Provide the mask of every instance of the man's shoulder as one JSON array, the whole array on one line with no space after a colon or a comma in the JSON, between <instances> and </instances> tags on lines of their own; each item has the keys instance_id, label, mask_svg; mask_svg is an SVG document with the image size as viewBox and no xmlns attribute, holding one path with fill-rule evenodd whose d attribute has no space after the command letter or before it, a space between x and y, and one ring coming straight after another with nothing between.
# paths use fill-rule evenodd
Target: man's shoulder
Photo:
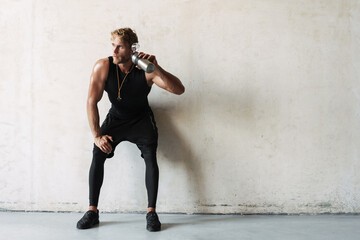
<instances>
[{"instance_id":1,"label":"man's shoulder","mask_svg":"<svg viewBox=\"0 0 360 240\"><path fill-rule=\"evenodd\" d=\"M109 58L104 58L97 60L94 65L93 70L93 72L108 72L109 66Z\"/></svg>"},{"instance_id":2,"label":"man's shoulder","mask_svg":"<svg viewBox=\"0 0 360 240\"><path fill-rule=\"evenodd\" d=\"M104 58L97 60L95 64L95 66L104 67L108 67L109 65L109 58Z\"/></svg>"}]
</instances>

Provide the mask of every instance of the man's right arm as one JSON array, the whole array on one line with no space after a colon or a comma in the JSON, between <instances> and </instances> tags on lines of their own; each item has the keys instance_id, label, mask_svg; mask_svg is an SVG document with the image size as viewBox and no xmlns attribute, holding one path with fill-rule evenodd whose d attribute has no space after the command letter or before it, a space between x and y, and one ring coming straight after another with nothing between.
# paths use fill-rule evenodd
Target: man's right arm
<instances>
[{"instance_id":1,"label":"man's right arm","mask_svg":"<svg viewBox=\"0 0 360 240\"><path fill-rule=\"evenodd\" d=\"M95 64L92 71L87 101L87 114L90 127L93 135L95 144L105 153L110 153L112 149L111 145L108 140L113 141L111 136L106 135L102 136L100 127L99 122L99 113L98 109L97 104L101 99L103 94L106 81L108 75L109 63L109 59L99 59Z\"/></svg>"}]
</instances>

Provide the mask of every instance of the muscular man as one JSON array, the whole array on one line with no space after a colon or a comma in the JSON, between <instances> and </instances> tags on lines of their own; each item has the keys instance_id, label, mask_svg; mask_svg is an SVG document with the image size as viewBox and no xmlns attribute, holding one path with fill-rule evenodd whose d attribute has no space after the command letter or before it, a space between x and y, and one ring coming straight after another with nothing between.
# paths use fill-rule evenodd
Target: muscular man
<instances>
[{"instance_id":1,"label":"muscular man","mask_svg":"<svg viewBox=\"0 0 360 240\"><path fill-rule=\"evenodd\" d=\"M172 93L179 95L183 93L185 89L180 80L175 76L161 68L158 64L155 56L139 52L139 57L147 59L155 65L155 70L151 73L147 73L134 65L131 59L132 52L131 45L138 42L137 34L130 28L122 28L111 32L111 38L113 49L113 53L111 57L98 60L95 64L91 76L87 104L87 112L89 123L94 139L93 156L89 174L89 209L77 224L77 228L82 229L90 228L99 223L98 201L104 174L104 163L107 158L113 157L115 148L121 141L128 141L137 145L145 162L146 168L145 176L148 199L148 205L146 217L148 231L159 231L162 227L155 210L157 197L159 172L156 155L158 132L153 113L149 105L147 97L154 83L158 86ZM107 93L112 106L100 128L99 121L99 114L97 104L102 97L104 89Z\"/></svg>"}]
</instances>

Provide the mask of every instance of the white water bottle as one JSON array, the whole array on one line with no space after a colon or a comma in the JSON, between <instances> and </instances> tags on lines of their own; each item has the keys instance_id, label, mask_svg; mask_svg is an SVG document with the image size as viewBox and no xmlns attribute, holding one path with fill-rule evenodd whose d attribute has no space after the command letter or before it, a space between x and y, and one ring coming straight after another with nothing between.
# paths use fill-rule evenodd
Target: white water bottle
<instances>
[{"instance_id":1,"label":"white water bottle","mask_svg":"<svg viewBox=\"0 0 360 240\"><path fill-rule=\"evenodd\" d=\"M134 64L138 66L142 69L147 73L151 73L155 70L155 66L153 63L146 59L140 58L137 51L139 47L139 45L138 43L134 43L131 48L132 48L133 53L131 57Z\"/></svg>"}]
</instances>

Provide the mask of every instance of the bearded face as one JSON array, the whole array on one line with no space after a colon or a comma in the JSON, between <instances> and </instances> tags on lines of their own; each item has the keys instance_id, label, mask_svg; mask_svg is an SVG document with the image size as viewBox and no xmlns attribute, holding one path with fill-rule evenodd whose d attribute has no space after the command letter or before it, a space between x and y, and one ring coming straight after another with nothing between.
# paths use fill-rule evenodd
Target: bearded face
<instances>
[{"instance_id":1,"label":"bearded face","mask_svg":"<svg viewBox=\"0 0 360 240\"><path fill-rule=\"evenodd\" d=\"M116 38L112 41L113 51L113 63L116 64L123 64L128 62L132 60L131 59L132 52L131 48L127 42L125 42L118 38Z\"/></svg>"}]
</instances>

